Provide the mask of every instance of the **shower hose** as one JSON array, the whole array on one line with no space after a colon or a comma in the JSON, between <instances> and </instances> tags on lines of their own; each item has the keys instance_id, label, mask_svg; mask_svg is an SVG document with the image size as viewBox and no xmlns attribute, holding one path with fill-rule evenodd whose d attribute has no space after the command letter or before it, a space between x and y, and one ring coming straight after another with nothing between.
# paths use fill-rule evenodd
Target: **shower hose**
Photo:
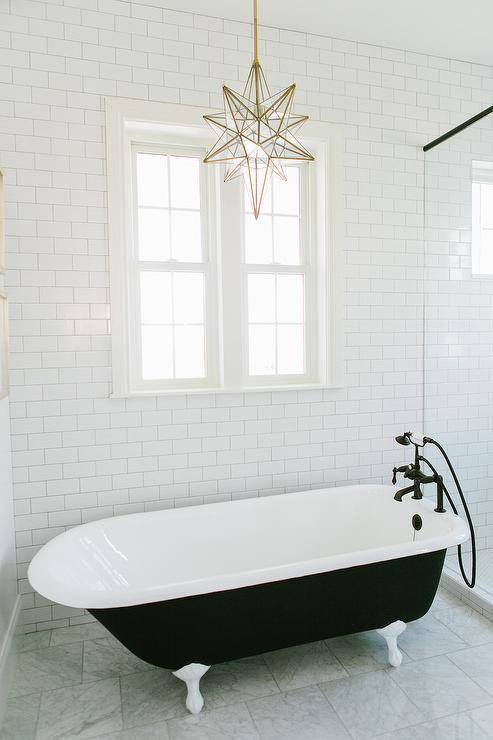
<instances>
[{"instance_id":1,"label":"shower hose","mask_svg":"<svg viewBox=\"0 0 493 740\"><path fill-rule=\"evenodd\" d=\"M477 558L475 532L472 520L464 494L456 473L448 456L441 444L429 437L424 437L423 442L432 444L438 448L447 464L453 479L463 507L470 532L472 557L471 564L471 575L470 580L466 574L463 561L462 545L458 544L458 558L460 570L463 580L470 589L474 588L476 581L476 564ZM450 494L445 485L442 486L447 499L455 515L457 515L458 511ZM420 454L418 459L428 465L436 476L438 472L430 461Z\"/></svg>"}]
</instances>

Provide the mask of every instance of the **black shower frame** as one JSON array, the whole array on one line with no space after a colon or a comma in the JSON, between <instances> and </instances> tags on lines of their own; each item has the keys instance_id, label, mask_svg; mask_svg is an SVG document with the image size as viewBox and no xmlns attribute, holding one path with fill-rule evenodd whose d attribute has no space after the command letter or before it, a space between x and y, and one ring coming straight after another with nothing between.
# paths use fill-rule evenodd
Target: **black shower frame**
<instances>
[{"instance_id":1,"label":"black shower frame","mask_svg":"<svg viewBox=\"0 0 493 740\"><path fill-rule=\"evenodd\" d=\"M478 121L492 113L493 113L493 105L492 105L449 131L430 142L423 147L423 151L427 152L452 137L464 130Z\"/></svg>"}]
</instances>

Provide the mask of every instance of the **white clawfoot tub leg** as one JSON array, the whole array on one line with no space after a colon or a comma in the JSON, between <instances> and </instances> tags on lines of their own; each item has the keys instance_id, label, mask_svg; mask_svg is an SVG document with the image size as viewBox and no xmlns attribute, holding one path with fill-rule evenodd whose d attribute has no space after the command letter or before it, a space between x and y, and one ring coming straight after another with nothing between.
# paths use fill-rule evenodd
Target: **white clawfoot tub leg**
<instances>
[{"instance_id":1,"label":"white clawfoot tub leg","mask_svg":"<svg viewBox=\"0 0 493 740\"><path fill-rule=\"evenodd\" d=\"M200 680L210 667L199 663L191 663L174 672L173 675L186 683L187 689L186 708L193 714L199 714L204 705L204 700L199 688Z\"/></svg>"},{"instance_id":2,"label":"white clawfoot tub leg","mask_svg":"<svg viewBox=\"0 0 493 740\"><path fill-rule=\"evenodd\" d=\"M386 641L388 649L388 658L391 665L395 667L399 666L402 662L402 654L398 648L397 641L398 636L403 633L406 628L406 624L402 621L398 620L390 624L383 628L376 630L378 634L382 636Z\"/></svg>"}]
</instances>

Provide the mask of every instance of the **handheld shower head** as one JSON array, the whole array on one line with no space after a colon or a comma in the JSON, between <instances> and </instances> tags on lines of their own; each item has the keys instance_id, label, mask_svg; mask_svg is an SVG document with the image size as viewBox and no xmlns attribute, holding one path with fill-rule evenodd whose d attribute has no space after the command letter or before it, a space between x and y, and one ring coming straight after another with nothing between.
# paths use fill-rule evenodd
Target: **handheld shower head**
<instances>
[{"instance_id":1,"label":"handheld shower head","mask_svg":"<svg viewBox=\"0 0 493 740\"><path fill-rule=\"evenodd\" d=\"M411 443L410 438L411 433L406 431L403 435L399 435L395 437L395 441L401 445L406 446L407 446Z\"/></svg>"},{"instance_id":2,"label":"handheld shower head","mask_svg":"<svg viewBox=\"0 0 493 740\"><path fill-rule=\"evenodd\" d=\"M407 446L411 443L418 447L423 447L429 441L430 441L428 437L421 436L409 431L404 433L403 435L398 435L395 439L396 442L402 445Z\"/></svg>"}]
</instances>

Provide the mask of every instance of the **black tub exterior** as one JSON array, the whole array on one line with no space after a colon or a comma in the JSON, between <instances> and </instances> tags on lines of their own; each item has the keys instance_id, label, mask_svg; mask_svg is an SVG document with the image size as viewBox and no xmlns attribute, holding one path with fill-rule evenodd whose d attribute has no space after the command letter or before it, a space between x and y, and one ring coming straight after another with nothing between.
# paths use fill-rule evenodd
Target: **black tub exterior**
<instances>
[{"instance_id":1,"label":"black tub exterior","mask_svg":"<svg viewBox=\"0 0 493 740\"><path fill-rule=\"evenodd\" d=\"M210 665L308 642L383 627L398 620L409 622L422 617L430 607L438 587L446 550L434 552L242 588L135 606L90 610L93 615L135 655L151 664L175 670L190 663Z\"/></svg>"}]
</instances>

